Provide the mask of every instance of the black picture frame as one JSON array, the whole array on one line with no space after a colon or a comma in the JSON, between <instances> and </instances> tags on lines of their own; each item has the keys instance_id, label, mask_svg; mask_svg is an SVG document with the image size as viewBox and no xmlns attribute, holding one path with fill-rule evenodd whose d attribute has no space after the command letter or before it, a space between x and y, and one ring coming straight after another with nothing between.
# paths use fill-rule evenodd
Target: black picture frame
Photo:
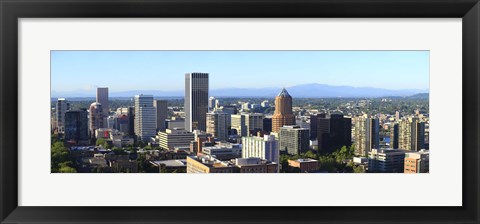
<instances>
[{"instance_id":1,"label":"black picture frame","mask_svg":"<svg viewBox=\"0 0 480 224\"><path fill-rule=\"evenodd\" d=\"M0 0L1 23L0 28L1 44L0 65L1 69L0 82L0 217L1 223L479 223L479 190L479 175L478 130L479 126L478 113L480 61L480 5L477 0L306 0L144 0L140 1L130 0L109 1L105 0ZM225 18L229 17L288 18L298 17L399 18L462 18L463 46L462 104L463 154L463 206L459 207L22 207L18 206L18 157L17 153L18 129L18 23L18 18L74 18L77 17L95 18L170 17L200 17Z\"/></svg>"}]
</instances>

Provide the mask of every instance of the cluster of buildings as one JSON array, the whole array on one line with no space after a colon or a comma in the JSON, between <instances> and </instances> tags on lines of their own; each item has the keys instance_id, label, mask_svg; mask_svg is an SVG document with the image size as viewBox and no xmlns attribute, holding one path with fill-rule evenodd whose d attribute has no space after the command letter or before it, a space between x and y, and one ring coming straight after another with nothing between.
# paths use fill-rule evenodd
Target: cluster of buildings
<instances>
[{"instance_id":1,"label":"cluster of buildings","mask_svg":"<svg viewBox=\"0 0 480 224\"><path fill-rule=\"evenodd\" d=\"M166 151L186 152L185 158L168 161L152 159L151 164L160 168L182 170L188 173L275 173L287 168L280 166L280 154L295 156L313 150L320 154L328 154L344 146L354 147L357 166L363 166L370 172L404 172L409 173L428 172L428 124L428 117L418 113L412 116L401 116L398 112L395 116L362 114L358 115L345 115L340 111L328 111L308 115L294 114L291 96L284 87L275 98L273 115L254 112L256 109L270 107L268 100L255 104L245 103L240 106L234 105L220 105L220 101L214 97L209 96L209 73L186 73L185 78L185 99L183 109L170 118L166 100L157 100L151 95L135 95L133 106L113 110L109 107L108 88L98 88L96 100L88 109L70 110L70 103L64 97L57 100L53 115L52 127L69 145L90 145L95 140L102 139L119 148L142 142ZM301 172L317 172L321 167L318 161L313 159L296 159L288 161L289 169Z\"/></svg>"},{"instance_id":2,"label":"cluster of buildings","mask_svg":"<svg viewBox=\"0 0 480 224\"><path fill-rule=\"evenodd\" d=\"M413 151L397 149L372 149L368 155L368 160L367 164L369 172L376 173L429 173L429 151L424 149L417 152Z\"/></svg>"}]
</instances>

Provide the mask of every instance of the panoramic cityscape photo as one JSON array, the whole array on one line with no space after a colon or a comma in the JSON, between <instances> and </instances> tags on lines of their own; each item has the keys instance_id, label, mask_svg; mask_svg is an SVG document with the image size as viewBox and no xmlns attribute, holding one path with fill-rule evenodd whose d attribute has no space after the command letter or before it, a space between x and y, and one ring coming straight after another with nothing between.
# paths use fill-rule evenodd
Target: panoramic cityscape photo
<instances>
[{"instance_id":1,"label":"panoramic cityscape photo","mask_svg":"<svg viewBox=\"0 0 480 224\"><path fill-rule=\"evenodd\" d=\"M51 51L51 173L309 173L313 174L330 173L429 173L429 51L185 51Z\"/></svg>"}]
</instances>

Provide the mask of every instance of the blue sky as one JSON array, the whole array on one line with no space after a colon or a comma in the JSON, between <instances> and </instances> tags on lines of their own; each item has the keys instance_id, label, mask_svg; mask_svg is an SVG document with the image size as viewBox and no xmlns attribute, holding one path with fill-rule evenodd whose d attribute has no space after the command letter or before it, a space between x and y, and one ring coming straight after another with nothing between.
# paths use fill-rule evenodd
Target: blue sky
<instances>
[{"instance_id":1,"label":"blue sky","mask_svg":"<svg viewBox=\"0 0 480 224\"><path fill-rule=\"evenodd\" d=\"M316 83L334 85L343 85L359 87L374 87L390 89L429 89L429 51L423 51L51 51L51 77L52 91L57 92L85 90L89 91L98 86L108 86L111 92L134 90L160 90L164 91L183 90L184 86L184 74L191 72L205 72L210 73L210 89L237 87L259 88L266 87L287 87L301 84Z\"/></svg>"}]
</instances>

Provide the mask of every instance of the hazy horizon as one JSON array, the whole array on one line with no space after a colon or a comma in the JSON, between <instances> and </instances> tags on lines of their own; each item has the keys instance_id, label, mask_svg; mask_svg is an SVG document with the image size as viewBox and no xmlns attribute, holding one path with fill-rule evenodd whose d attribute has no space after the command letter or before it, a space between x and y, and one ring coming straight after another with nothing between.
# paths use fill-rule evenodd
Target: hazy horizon
<instances>
[{"instance_id":1,"label":"hazy horizon","mask_svg":"<svg viewBox=\"0 0 480 224\"><path fill-rule=\"evenodd\" d=\"M51 93L82 91L95 91L96 87L107 86L112 93L119 92L143 90L170 91L183 91L184 85L184 74L191 72L205 72L210 74L210 89L239 88L259 89L264 88L280 88L315 83L337 86L368 87L395 90L413 89L426 90L429 86L429 51L51 51Z\"/></svg>"},{"instance_id":2,"label":"hazy horizon","mask_svg":"<svg viewBox=\"0 0 480 224\"><path fill-rule=\"evenodd\" d=\"M388 96L408 96L423 93L429 93L429 89L413 89L393 90L371 87L336 86L316 83L312 83L308 84L303 84L295 86L285 87L254 88L228 88L210 89L210 96L221 97L272 97L275 95L275 91L279 91L283 88L289 89L294 91L293 94L295 96L296 89L310 87L317 89L322 88L328 88L332 90L350 89L350 92L346 93L349 97L364 97L365 91L367 91L367 95L372 93L370 92L384 92L386 94L378 93L373 97ZM168 91L156 90L141 90L135 89L123 91L111 91L109 87L109 95L112 97L132 97L139 94L152 95L159 97L183 97L184 93L184 89ZM95 87L88 91L84 90L77 91L51 92L51 97L95 97L96 91ZM304 96L304 94L299 94L298 98L312 98L335 97L337 96ZM320 92L317 94L321 95L323 93ZM242 93L246 93L246 95L242 95ZM252 96L252 91L254 92Z\"/></svg>"}]
</instances>

